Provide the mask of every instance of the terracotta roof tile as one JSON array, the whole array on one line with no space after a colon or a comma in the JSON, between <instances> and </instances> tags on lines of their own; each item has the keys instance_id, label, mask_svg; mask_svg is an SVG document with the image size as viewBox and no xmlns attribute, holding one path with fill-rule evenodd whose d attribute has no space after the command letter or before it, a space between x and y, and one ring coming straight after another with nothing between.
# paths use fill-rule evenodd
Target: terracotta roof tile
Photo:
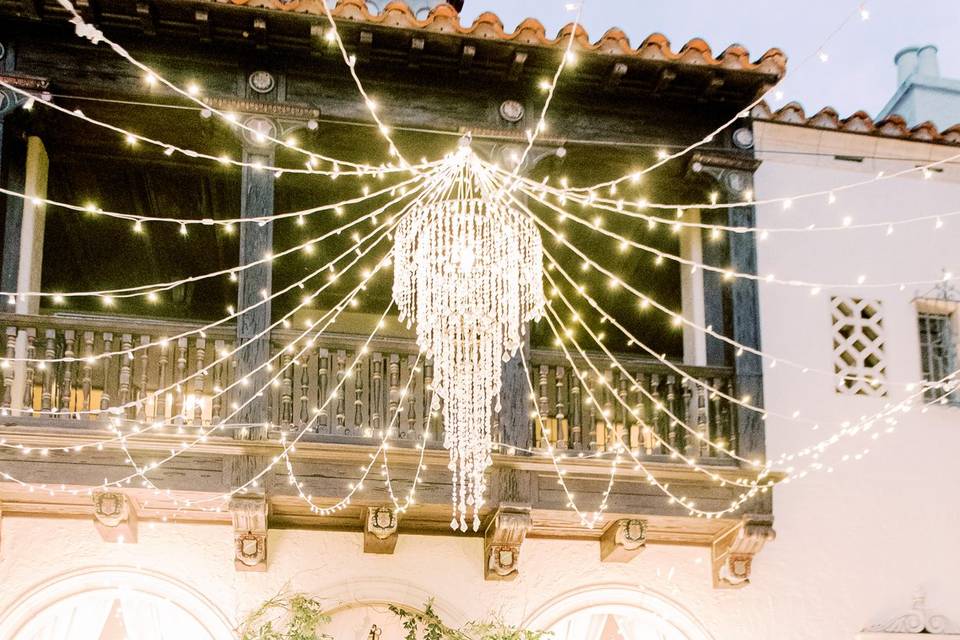
<instances>
[{"instance_id":1,"label":"terracotta roof tile","mask_svg":"<svg viewBox=\"0 0 960 640\"><path fill-rule=\"evenodd\" d=\"M858 111L845 118L841 118L835 109L827 106L808 118L801 104L792 101L774 112L766 102L762 102L753 109L751 114L756 120L781 123L823 129L944 144L960 144L960 123L940 132L932 122L925 122L910 128L903 117L893 114L876 122L864 111Z\"/></svg>"},{"instance_id":2,"label":"terracotta roof tile","mask_svg":"<svg viewBox=\"0 0 960 640\"><path fill-rule=\"evenodd\" d=\"M364 0L339 0L331 12L336 18L400 28L425 30L534 46L553 47L564 47L573 24L565 25L554 39L549 38L542 23L532 18L525 19L511 32L507 32L498 16L490 12L481 13L470 25L462 23L459 14L451 5L444 3L432 9L427 17L420 20L403 0L394 0L388 3L379 14L371 12ZM620 29L610 29L597 41L592 43L587 32L582 26L577 26L576 45L580 51L623 56L701 66L708 66L782 76L786 68L786 55L778 49L770 49L754 62L750 62L749 53L743 46L736 44L726 48L718 57L714 56L709 45L701 38L694 38L675 51L671 48L670 41L661 34L655 33L649 36L636 48L632 48L626 34ZM216 0L224 3L291 12L324 15L323 0Z\"/></svg>"}]
</instances>

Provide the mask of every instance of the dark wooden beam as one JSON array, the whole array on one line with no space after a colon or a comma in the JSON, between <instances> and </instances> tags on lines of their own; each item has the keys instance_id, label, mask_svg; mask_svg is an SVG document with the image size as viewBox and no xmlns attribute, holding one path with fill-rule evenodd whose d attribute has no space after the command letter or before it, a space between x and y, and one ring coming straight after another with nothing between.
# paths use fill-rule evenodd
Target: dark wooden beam
<instances>
[{"instance_id":1,"label":"dark wooden beam","mask_svg":"<svg viewBox=\"0 0 960 640\"><path fill-rule=\"evenodd\" d=\"M248 378L247 384L238 386L238 397L248 398L251 393L267 384L270 375L262 365L270 358L270 332L260 335L269 327L271 316L271 305L269 301L249 309L261 302L271 289L272 275L272 264L268 261L245 269L239 274L237 309L248 309L237 320L237 342L244 345L237 355L237 379ZM269 171L257 169L249 164L258 163L268 167L273 164L273 152L246 144L242 158L248 165L242 169L241 214L245 219L272 215L274 204L274 175ZM240 224L240 267L258 261L273 250L273 224L269 222L265 224ZM267 434L266 424L269 414L266 395L253 398L237 415L238 421L250 427L235 432L242 439L265 439Z\"/></svg>"},{"instance_id":2,"label":"dark wooden beam","mask_svg":"<svg viewBox=\"0 0 960 640\"><path fill-rule=\"evenodd\" d=\"M628 70L627 64L623 62L615 62L611 67L607 80L606 87L609 91L619 86L622 79L626 74Z\"/></svg>"},{"instance_id":3,"label":"dark wooden beam","mask_svg":"<svg viewBox=\"0 0 960 640\"><path fill-rule=\"evenodd\" d=\"M515 51L507 73L507 79L510 81L517 81L522 74L529 55L526 51Z\"/></svg>"},{"instance_id":4,"label":"dark wooden beam","mask_svg":"<svg viewBox=\"0 0 960 640\"><path fill-rule=\"evenodd\" d=\"M252 29L253 39L258 50L266 50L268 47L268 37L267 22L263 17L258 17L253 19Z\"/></svg>"},{"instance_id":5,"label":"dark wooden beam","mask_svg":"<svg viewBox=\"0 0 960 640\"><path fill-rule=\"evenodd\" d=\"M156 36L157 30L156 18L154 14L153 6L149 0L138 0L136 4L136 12L140 22L141 29L144 35L152 36Z\"/></svg>"},{"instance_id":6,"label":"dark wooden beam","mask_svg":"<svg viewBox=\"0 0 960 640\"><path fill-rule=\"evenodd\" d=\"M460 62L459 73L464 75L469 73L473 65L474 60L476 56L476 47L471 44L465 44L463 47Z\"/></svg>"},{"instance_id":7,"label":"dark wooden beam","mask_svg":"<svg viewBox=\"0 0 960 640\"><path fill-rule=\"evenodd\" d=\"M425 40L421 37L412 37L408 60L408 67L412 69L416 69L420 67L421 60L425 45Z\"/></svg>"},{"instance_id":8,"label":"dark wooden beam","mask_svg":"<svg viewBox=\"0 0 960 640\"><path fill-rule=\"evenodd\" d=\"M202 42L207 43L212 42L211 24L209 11L205 9L197 9L194 13L194 21L196 26L198 39Z\"/></svg>"}]
</instances>

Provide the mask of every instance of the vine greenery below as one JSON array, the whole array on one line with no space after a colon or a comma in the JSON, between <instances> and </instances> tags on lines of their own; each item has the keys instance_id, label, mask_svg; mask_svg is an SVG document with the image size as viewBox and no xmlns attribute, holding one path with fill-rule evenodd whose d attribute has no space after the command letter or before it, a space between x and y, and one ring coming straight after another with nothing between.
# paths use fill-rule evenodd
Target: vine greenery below
<instances>
[{"instance_id":1,"label":"vine greenery below","mask_svg":"<svg viewBox=\"0 0 960 640\"><path fill-rule=\"evenodd\" d=\"M305 593L286 593L282 592L262 603L258 608L247 615L237 630L242 640L338 640L323 631L323 627L331 622L331 616L324 612L322 602ZM471 622L458 629L446 625L435 611L432 600L424 604L423 611L415 611L392 605L388 609L400 619L405 634L402 639L381 638L381 631L375 626L370 631L369 640L548 640L552 635L548 632L520 629L506 624L498 619L486 622Z\"/></svg>"}]
</instances>

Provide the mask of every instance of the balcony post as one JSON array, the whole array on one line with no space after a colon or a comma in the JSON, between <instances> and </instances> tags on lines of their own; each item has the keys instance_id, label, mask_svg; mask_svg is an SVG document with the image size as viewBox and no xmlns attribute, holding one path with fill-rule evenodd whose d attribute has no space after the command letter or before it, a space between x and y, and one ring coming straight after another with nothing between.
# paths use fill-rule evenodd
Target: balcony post
<instances>
[{"instance_id":1,"label":"balcony post","mask_svg":"<svg viewBox=\"0 0 960 640\"><path fill-rule=\"evenodd\" d=\"M681 267L681 301L683 318L698 326L706 326L706 317L704 287L704 269L693 270L686 267ZM707 364L707 341L705 333L685 323L683 329L683 344L684 364L702 367ZM680 235L680 255L682 259L698 263L703 263L703 240L700 228L689 226L682 229ZM700 211L692 210L687 212L684 221L692 223L700 223Z\"/></svg>"},{"instance_id":2,"label":"balcony post","mask_svg":"<svg viewBox=\"0 0 960 640\"><path fill-rule=\"evenodd\" d=\"M264 365L270 358L270 339L271 303L263 298L270 295L272 280L272 264L268 261L252 266L246 266L260 260L272 250L273 238L273 222L245 223L240 225L240 245L239 262L242 270L239 275L237 308L243 311L237 321L237 341L242 347L237 355L237 375L239 380L247 380L238 387L241 404L248 399L248 395L265 386L270 376ZM249 164L242 169L241 195L241 217L248 218L271 216L274 211L274 177L272 172L251 165L272 166L274 157L272 143L263 144L244 136L243 161ZM253 397L237 415L237 421L245 427L234 431L235 438L257 440L267 438L268 406L265 390L264 394ZM273 125L268 119L257 116L247 120L247 125L273 135Z\"/></svg>"},{"instance_id":3,"label":"balcony post","mask_svg":"<svg viewBox=\"0 0 960 640\"><path fill-rule=\"evenodd\" d=\"M704 296L707 325L745 347L761 350L758 284L756 280L735 277L728 285L717 272L704 274ZM752 155L752 132L747 127L734 131L734 144L744 150L726 155L693 154L690 164L691 173L710 176L719 188L720 201L735 202L752 199L746 196L753 193L753 173L761 164ZM763 407L762 358L747 351L736 355L732 347L712 338L707 344L707 363L711 365L733 364L733 395L757 407ZM724 242L704 243L704 262L738 273L757 274L756 240L753 233L727 233ZM763 462L765 456L765 426L758 412L734 407L734 423L740 456ZM734 206L712 219L732 227L754 227L757 220L754 205Z\"/></svg>"}]
</instances>

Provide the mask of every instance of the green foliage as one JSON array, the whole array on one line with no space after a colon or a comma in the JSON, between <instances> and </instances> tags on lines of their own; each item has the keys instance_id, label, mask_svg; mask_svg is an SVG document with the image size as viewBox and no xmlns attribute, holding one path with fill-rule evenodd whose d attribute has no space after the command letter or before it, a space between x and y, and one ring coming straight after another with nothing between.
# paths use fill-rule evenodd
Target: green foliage
<instances>
[{"instance_id":1,"label":"green foliage","mask_svg":"<svg viewBox=\"0 0 960 640\"><path fill-rule=\"evenodd\" d=\"M320 602L303 593L289 594L282 592L265 602L245 618L239 629L241 640L334 640L332 636L322 633L319 628L330 622L330 616L324 613ZM422 612L409 610L393 605L389 605L389 610L400 618L405 634L403 640L550 640L549 632L525 630L508 625L499 620L488 622L470 622L461 629L454 629L446 625L435 611L432 600L426 602Z\"/></svg>"},{"instance_id":2,"label":"green foliage","mask_svg":"<svg viewBox=\"0 0 960 640\"><path fill-rule=\"evenodd\" d=\"M552 634L548 632L519 629L497 620L490 622L470 622L461 629L453 629L444 624L434 610L432 600L425 604L423 613L411 611L390 605L390 611L401 618L406 635L403 640L548 640Z\"/></svg>"},{"instance_id":3,"label":"green foliage","mask_svg":"<svg viewBox=\"0 0 960 640\"><path fill-rule=\"evenodd\" d=\"M282 592L263 603L259 608L248 615L240 626L241 640L333 640L332 637L319 631L319 627L330 622L330 617L323 613L322 606L319 601L301 593L287 594Z\"/></svg>"}]
</instances>

